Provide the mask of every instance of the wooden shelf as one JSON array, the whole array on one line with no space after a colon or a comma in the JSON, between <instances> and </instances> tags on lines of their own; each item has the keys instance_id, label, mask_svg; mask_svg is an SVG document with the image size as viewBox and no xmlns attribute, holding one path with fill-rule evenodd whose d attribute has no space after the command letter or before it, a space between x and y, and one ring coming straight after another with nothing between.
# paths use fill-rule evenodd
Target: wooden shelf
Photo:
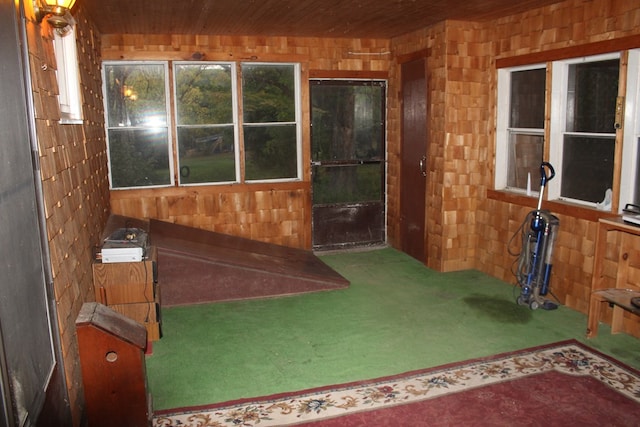
<instances>
[{"instance_id":1,"label":"wooden shelf","mask_svg":"<svg viewBox=\"0 0 640 427\"><path fill-rule=\"evenodd\" d=\"M640 309L631 304L631 298L640 296L640 287L635 288L628 283L630 258L635 251L628 249L633 247L629 239L637 239L640 234L640 227L626 223L620 218L599 219L594 256L594 268L591 287L592 291L590 299L587 330L587 337L591 338L597 335L602 303L606 303L613 307L611 326L611 333L618 333L623 331L624 312L629 312L640 316ZM623 233L620 239L617 269L615 280L615 288L607 287L604 278L604 262L607 249L607 237L610 232Z\"/></svg>"},{"instance_id":2,"label":"wooden shelf","mask_svg":"<svg viewBox=\"0 0 640 427\"><path fill-rule=\"evenodd\" d=\"M161 335L160 296L159 287L156 279L157 251L154 246L149 246L147 250L147 257L143 261L137 262L106 263L96 260L93 265L93 271L94 289L96 301L144 325L147 331L149 341L158 341Z\"/></svg>"},{"instance_id":3,"label":"wooden shelf","mask_svg":"<svg viewBox=\"0 0 640 427\"><path fill-rule=\"evenodd\" d=\"M593 292L600 300L620 307L635 314L640 315L640 308L635 306L631 303L631 299L635 297L640 297L640 292L628 289L606 289L602 290L598 290Z\"/></svg>"}]
</instances>

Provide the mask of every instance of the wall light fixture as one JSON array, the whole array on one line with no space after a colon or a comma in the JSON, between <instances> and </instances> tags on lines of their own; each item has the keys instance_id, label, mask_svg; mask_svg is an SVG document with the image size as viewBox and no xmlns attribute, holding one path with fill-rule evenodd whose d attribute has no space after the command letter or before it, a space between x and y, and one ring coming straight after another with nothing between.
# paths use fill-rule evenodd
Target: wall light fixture
<instances>
[{"instance_id":1,"label":"wall light fixture","mask_svg":"<svg viewBox=\"0 0 640 427\"><path fill-rule=\"evenodd\" d=\"M38 23L41 23L44 18L47 17L47 21L54 27L60 30L70 24L72 18L69 12L76 0L33 0L33 5L36 19Z\"/></svg>"}]
</instances>

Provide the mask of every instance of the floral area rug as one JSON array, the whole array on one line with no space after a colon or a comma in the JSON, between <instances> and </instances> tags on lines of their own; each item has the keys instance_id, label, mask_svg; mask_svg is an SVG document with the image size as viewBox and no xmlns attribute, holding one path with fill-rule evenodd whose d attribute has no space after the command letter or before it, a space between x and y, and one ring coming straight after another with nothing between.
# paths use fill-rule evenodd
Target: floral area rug
<instances>
[{"instance_id":1,"label":"floral area rug","mask_svg":"<svg viewBox=\"0 0 640 427\"><path fill-rule=\"evenodd\" d=\"M572 340L510 353L372 380L206 406L165 410L154 413L153 427L283 426L311 424L315 426L413 425L637 425L640 421L640 372Z\"/></svg>"}]
</instances>

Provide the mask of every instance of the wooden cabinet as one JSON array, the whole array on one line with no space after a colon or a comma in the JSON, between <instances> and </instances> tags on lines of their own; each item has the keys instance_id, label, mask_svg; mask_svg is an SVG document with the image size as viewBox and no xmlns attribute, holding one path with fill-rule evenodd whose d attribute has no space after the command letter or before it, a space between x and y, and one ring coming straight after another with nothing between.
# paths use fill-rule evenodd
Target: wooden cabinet
<instances>
[{"instance_id":1,"label":"wooden cabinet","mask_svg":"<svg viewBox=\"0 0 640 427\"><path fill-rule=\"evenodd\" d=\"M160 288L157 282L157 252L155 246L148 246L147 255L143 261L136 262L103 263L97 259L93 265L93 274L94 288L96 301L109 307L115 311L128 317L142 324L146 327L149 341L155 341L161 338L160 298Z\"/></svg>"},{"instance_id":2,"label":"wooden cabinet","mask_svg":"<svg viewBox=\"0 0 640 427\"><path fill-rule=\"evenodd\" d=\"M76 321L76 325L86 407L87 424L92 427L136 427L151 426L152 411L151 406L151 398L148 391L144 351L147 344L145 328L140 324L98 303L85 303L82 308Z\"/></svg>"}]
</instances>

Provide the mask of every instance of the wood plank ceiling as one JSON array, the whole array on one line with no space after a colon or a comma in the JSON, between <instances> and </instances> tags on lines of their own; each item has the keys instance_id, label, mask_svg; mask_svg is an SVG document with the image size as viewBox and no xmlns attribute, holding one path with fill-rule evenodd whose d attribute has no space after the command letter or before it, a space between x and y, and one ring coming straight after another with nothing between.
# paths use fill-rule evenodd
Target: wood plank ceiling
<instances>
[{"instance_id":1,"label":"wood plank ceiling","mask_svg":"<svg viewBox=\"0 0 640 427\"><path fill-rule=\"evenodd\" d=\"M480 21L508 15L555 3L562 0L324 0L320 1L310 0L79 0L102 34L180 34L313 37L348 38L378 38L387 39L414 31L447 19Z\"/></svg>"}]
</instances>

